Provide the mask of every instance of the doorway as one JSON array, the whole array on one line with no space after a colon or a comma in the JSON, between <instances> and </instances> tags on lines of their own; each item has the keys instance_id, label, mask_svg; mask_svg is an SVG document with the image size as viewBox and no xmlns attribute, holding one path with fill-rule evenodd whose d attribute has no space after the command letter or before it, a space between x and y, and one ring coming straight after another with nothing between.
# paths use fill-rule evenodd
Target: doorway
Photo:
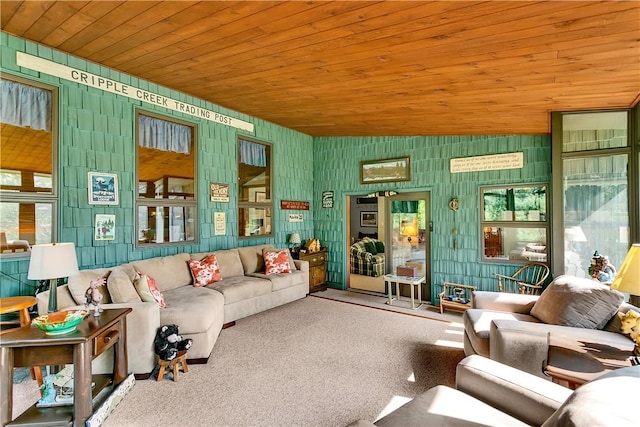
<instances>
[{"instance_id":1,"label":"doorway","mask_svg":"<svg viewBox=\"0 0 640 427\"><path fill-rule=\"evenodd\" d=\"M416 269L416 274L427 278L422 290L423 299L429 301L431 296L430 275L430 192L423 191L389 195L389 192L376 193L376 197L366 196L353 196L349 198L347 215L348 235L350 239L347 258L349 275L348 280L348 288L386 294L383 276L371 277L356 273L352 267L351 246L364 238L380 239L384 245L384 274L395 274L398 266L405 266ZM369 220L375 217L375 222Z\"/></svg>"}]
</instances>

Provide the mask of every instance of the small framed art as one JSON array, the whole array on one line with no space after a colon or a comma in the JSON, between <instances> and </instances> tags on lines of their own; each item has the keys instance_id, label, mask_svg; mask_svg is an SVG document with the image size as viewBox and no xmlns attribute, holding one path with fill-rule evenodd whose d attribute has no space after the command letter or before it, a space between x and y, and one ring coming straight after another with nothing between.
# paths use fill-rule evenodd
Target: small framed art
<instances>
[{"instance_id":1,"label":"small framed art","mask_svg":"<svg viewBox=\"0 0 640 427\"><path fill-rule=\"evenodd\" d=\"M410 166L410 156L397 158L385 159L370 161L360 161L360 180L361 184L388 182L411 181Z\"/></svg>"},{"instance_id":2,"label":"small framed art","mask_svg":"<svg viewBox=\"0 0 640 427\"><path fill-rule=\"evenodd\" d=\"M119 205L118 190L118 181L117 174L96 172L88 172L88 203L94 205Z\"/></svg>"},{"instance_id":3,"label":"small framed art","mask_svg":"<svg viewBox=\"0 0 640 427\"><path fill-rule=\"evenodd\" d=\"M115 236L116 216L113 214L95 214L94 239L97 241L115 240Z\"/></svg>"}]
</instances>

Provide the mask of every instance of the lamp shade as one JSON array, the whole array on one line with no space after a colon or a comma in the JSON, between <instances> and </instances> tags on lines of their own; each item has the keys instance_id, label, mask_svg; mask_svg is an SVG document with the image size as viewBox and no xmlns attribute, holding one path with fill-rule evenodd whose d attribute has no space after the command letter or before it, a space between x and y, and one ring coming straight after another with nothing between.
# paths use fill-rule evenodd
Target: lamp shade
<instances>
[{"instance_id":1,"label":"lamp shade","mask_svg":"<svg viewBox=\"0 0 640 427\"><path fill-rule=\"evenodd\" d=\"M629 250L620 268L619 268L611 287L613 289L631 294L636 296L640 295L640 244L633 244Z\"/></svg>"},{"instance_id":2,"label":"lamp shade","mask_svg":"<svg viewBox=\"0 0 640 427\"><path fill-rule=\"evenodd\" d=\"M28 273L28 279L33 280L43 280L56 279L70 276L78 272L78 266L74 243L54 243L52 244L33 245L31 249L31 255Z\"/></svg>"},{"instance_id":3,"label":"lamp shade","mask_svg":"<svg viewBox=\"0 0 640 427\"><path fill-rule=\"evenodd\" d=\"M301 242L301 238L299 234L300 233L292 233L289 238L289 243L292 244L300 244Z\"/></svg>"}]
</instances>

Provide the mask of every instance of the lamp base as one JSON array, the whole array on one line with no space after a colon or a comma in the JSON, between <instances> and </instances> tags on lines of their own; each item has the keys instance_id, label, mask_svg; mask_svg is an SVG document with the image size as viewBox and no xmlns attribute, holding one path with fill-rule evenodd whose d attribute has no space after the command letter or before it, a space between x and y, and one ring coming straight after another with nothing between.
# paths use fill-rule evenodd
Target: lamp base
<instances>
[{"instance_id":1,"label":"lamp base","mask_svg":"<svg viewBox=\"0 0 640 427\"><path fill-rule=\"evenodd\" d=\"M640 307L640 296L634 295L630 295L629 302L631 304L637 307Z\"/></svg>"},{"instance_id":2,"label":"lamp base","mask_svg":"<svg viewBox=\"0 0 640 427\"><path fill-rule=\"evenodd\" d=\"M52 313L57 311L57 279L50 279L49 284L49 292L48 309L48 313Z\"/></svg>"}]
</instances>

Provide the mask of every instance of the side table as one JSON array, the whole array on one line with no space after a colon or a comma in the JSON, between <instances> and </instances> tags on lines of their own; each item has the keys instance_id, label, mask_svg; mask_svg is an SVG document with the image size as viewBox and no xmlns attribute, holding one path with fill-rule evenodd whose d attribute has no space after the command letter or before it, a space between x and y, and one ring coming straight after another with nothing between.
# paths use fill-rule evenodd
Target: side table
<instances>
[{"instance_id":1,"label":"side table","mask_svg":"<svg viewBox=\"0 0 640 427\"><path fill-rule=\"evenodd\" d=\"M304 253L296 252L291 254L294 259L306 261L309 263L309 292L311 293L319 291L323 291L327 289L326 284L327 256L327 248L322 248L321 251Z\"/></svg>"},{"instance_id":2,"label":"side table","mask_svg":"<svg viewBox=\"0 0 640 427\"><path fill-rule=\"evenodd\" d=\"M62 425L85 426L85 422L93 414L92 398L110 384L119 385L128 375L128 366L126 348L126 315L133 310L126 309L107 309L98 318L89 313L74 331L63 335L49 336L39 329L26 326L10 331L0 336L0 360L1 364L0 387L2 391L0 425ZM61 365L70 363L74 364L74 407L39 408L34 405L12 422L12 414L13 368L22 366ZM100 376L92 377L91 361L111 347L115 347L113 376ZM96 385L92 391L92 380Z\"/></svg>"},{"instance_id":3,"label":"side table","mask_svg":"<svg viewBox=\"0 0 640 427\"><path fill-rule=\"evenodd\" d=\"M554 382L574 389L612 370L632 365L633 351L624 349L611 344L581 341L571 337L549 333L548 338L548 356L543 370Z\"/></svg>"},{"instance_id":4,"label":"side table","mask_svg":"<svg viewBox=\"0 0 640 427\"><path fill-rule=\"evenodd\" d=\"M399 289L399 284L406 284L410 286L411 294L411 308L415 310L422 306L422 284L426 282L426 276L416 277L401 276L390 274L384 275L385 286L387 287L388 295L388 305L392 305L393 299L401 300ZM417 288L417 299L419 304L416 308L414 297L414 288ZM392 298L392 283L395 283L396 293L396 298Z\"/></svg>"}]
</instances>

